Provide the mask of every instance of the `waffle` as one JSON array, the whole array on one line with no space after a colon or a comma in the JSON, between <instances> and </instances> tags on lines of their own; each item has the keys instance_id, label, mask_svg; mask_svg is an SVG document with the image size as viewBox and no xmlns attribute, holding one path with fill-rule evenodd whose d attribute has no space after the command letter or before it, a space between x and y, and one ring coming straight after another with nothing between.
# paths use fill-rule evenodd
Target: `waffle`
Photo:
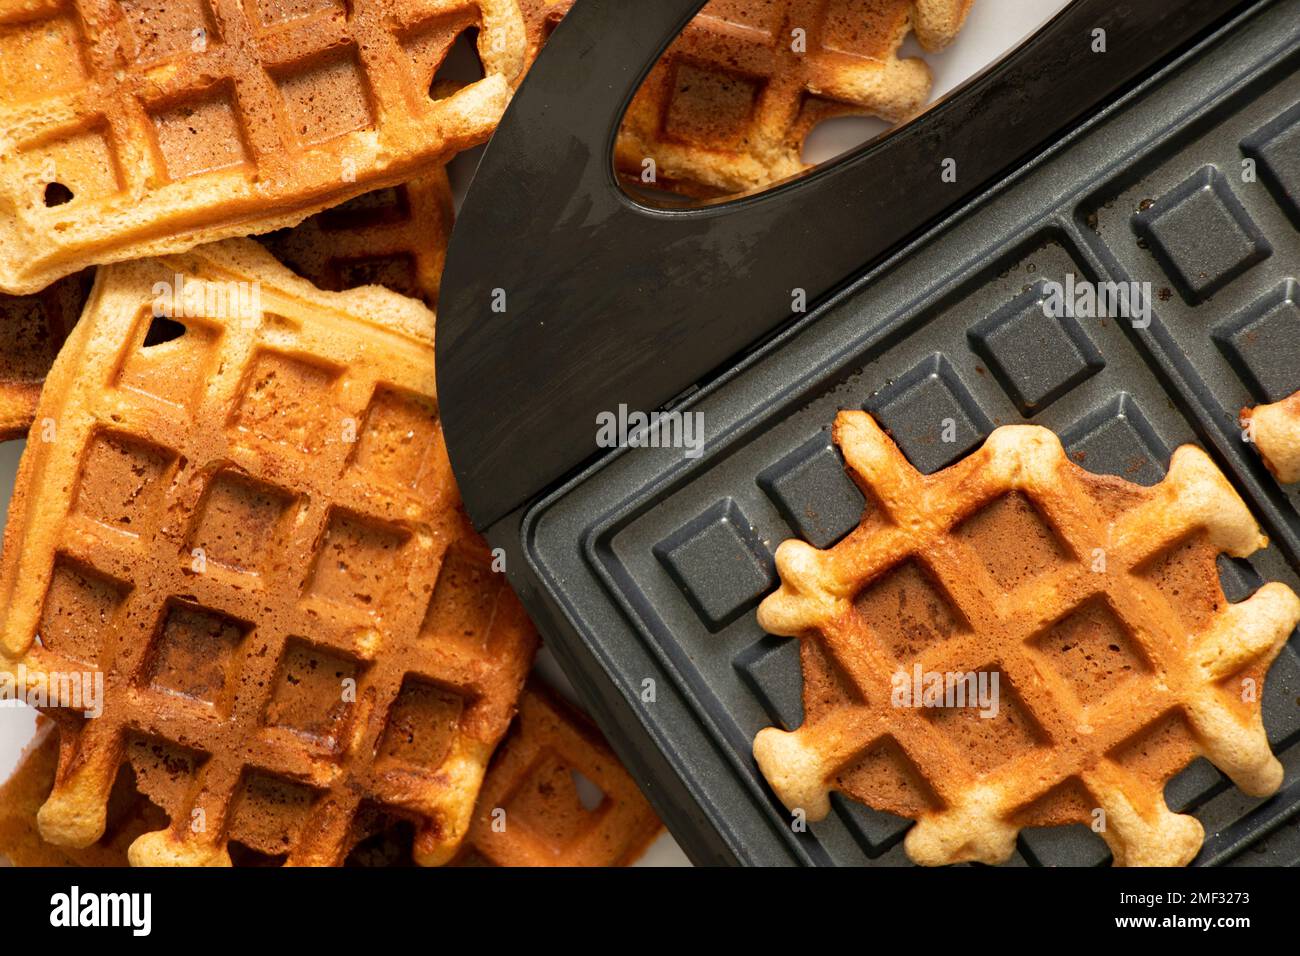
<instances>
[{"instance_id":1,"label":"waffle","mask_svg":"<svg viewBox=\"0 0 1300 956\"><path fill-rule=\"evenodd\" d=\"M323 290L338 291L374 283L435 306L453 218L451 189L444 169L438 169L408 183L367 193L313 216L294 227L257 237L282 262ZM92 269L66 278L40 293L21 297L0 295L0 333L7 347L0 350L0 441L25 436L31 424L43 380L69 330L75 323L89 293Z\"/></svg>"},{"instance_id":2,"label":"waffle","mask_svg":"<svg viewBox=\"0 0 1300 956\"><path fill-rule=\"evenodd\" d=\"M1279 481L1286 484L1300 482L1300 391L1279 402L1242 410L1242 425L1250 430L1254 444L1266 465Z\"/></svg>"},{"instance_id":3,"label":"waffle","mask_svg":"<svg viewBox=\"0 0 1300 956\"><path fill-rule=\"evenodd\" d=\"M627 866L638 858L662 828L654 812L591 722L535 680L521 695L517 720L498 748L479 796L474 821L455 866ZM44 734L0 792L0 854L19 866L126 866L128 845L139 836L166 824L166 816L138 790L132 774L120 776L110 801L108 832L92 846L81 850L56 847L42 840L36 823L36 813L53 786L58 757L57 734ZM390 820L360 841L348 857L352 864L371 867L409 864L413 826L409 820ZM581 774L588 787L600 790L599 803L590 809L578 792L575 773Z\"/></svg>"},{"instance_id":4,"label":"waffle","mask_svg":"<svg viewBox=\"0 0 1300 956\"><path fill-rule=\"evenodd\" d=\"M75 323L88 294L92 273L88 271L64 278L42 292L26 296L0 295L0 441L23 437L28 431L45 376L68 332Z\"/></svg>"},{"instance_id":5,"label":"waffle","mask_svg":"<svg viewBox=\"0 0 1300 956\"><path fill-rule=\"evenodd\" d=\"M58 735L46 727L27 751L13 774L0 790L0 856L16 867L124 867L128 865L128 848L135 839L168 823L161 811L142 797L132 784L129 774L120 776L109 798L106 833L91 846L79 849L54 846L42 839L36 821L37 813L53 787L58 763Z\"/></svg>"},{"instance_id":6,"label":"waffle","mask_svg":"<svg viewBox=\"0 0 1300 956\"><path fill-rule=\"evenodd\" d=\"M103 716L89 720L67 708L49 710L61 723L59 778L38 816L42 836L59 846L88 847L104 832L106 800L120 764L129 762L145 795L167 812L172 827L142 837L130 846L133 864L224 864L236 853L258 853L295 865L340 863L356 838L354 820L377 807L396 807L419 820L414 857L427 866L452 858L467 829L488 759L509 723L537 641L531 625L462 512L435 415L432 312L376 286L340 293L322 293L281 266L255 242L234 240L173 256L100 268L88 307L52 369L37 414L57 423L53 440L30 443L20 465L0 569L0 647L13 672L22 663L31 675L104 674ZM181 282L170 318L155 318L164 289Z\"/></svg>"},{"instance_id":7,"label":"waffle","mask_svg":"<svg viewBox=\"0 0 1300 956\"><path fill-rule=\"evenodd\" d=\"M517 723L495 757L484 784L464 851L457 861L460 865L531 866L624 866L636 861L663 827L650 805L590 720L534 681L521 699Z\"/></svg>"},{"instance_id":8,"label":"waffle","mask_svg":"<svg viewBox=\"0 0 1300 956\"><path fill-rule=\"evenodd\" d=\"M490 136L524 63L525 28L516 0L293 0L1 0L0 5L0 291L28 294L86 266L184 250L202 242L283 228L353 196L411 179ZM469 83L446 82L436 75L457 37L475 32L484 76Z\"/></svg>"},{"instance_id":9,"label":"waffle","mask_svg":"<svg viewBox=\"0 0 1300 956\"><path fill-rule=\"evenodd\" d=\"M590 720L533 679L520 699L518 719L496 753L482 788L470 832L453 865L473 867L624 866L636 862L662 827L650 806ZM375 834L357 848L348 861L355 866L409 866L409 825L398 819L366 823L365 828Z\"/></svg>"},{"instance_id":10,"label":"waffle","mask_svg":"<svg viewBox=\"0 0 1300 956\"><path fill-rule=\"evenodd\" d=\"M437 169L405 184L369 193L313 216L294 227L260 236L258 240L286 265L321 289L340 291L371 283L380 285L406 296L422 299L431 308L435 307L453 219L452 194L445 170Z\"/></svg>"},{"instance_id":11,"label":"waffle","mask_svg":"<svg viewBox=\"0 0 1300 956\"><path fill-rule=\"evenodd\" d=\"M866 412L841 412L834 436L869 503L859 527L829 551L788 540L775 553L782 585L759 606L759 623L773 634L801 637L805 717L798 730L763 729L753 744L758 766L784 804L816 821L828 813L830 791L918 821L904 840L906 852L917 863L1000 862L1011 856L1021 827L1085 823L1100 831L1118 865L1186 864L1204 839L1200 822L1167 809L1164 782L1196 756L1206 756L1250 796L1270 795L1282 781L1282 768L1269 749L1259 710L1264 673L1300 618L1300 599L1283 584L1269 583L1241 604L1229 605L1219 585L1215 555L1244 556L1267 544L1247 508L1203 451L1188 445L1177 450L1165 480L1150 489L1086 472L1068 461L1055 434L1035 425L996 429L980 450L933 476L919 475ZM999 674L998 711L987 719L955 697L910 698L899 693L939 675Z\"/></svg>"},{"instance_id":12,"label":"waffle","mask_svg":"<svg viewBox=\"0 0 1300 956\"><path fill-rule=\"evenodd\" d=\"M801 156L806 136L823 120L842 115L872 115L897 124L915 115L929 98L931 74L923 60L898 57L899 48L910 28L926 51L937 51L951 41L962 25L972 0L772 0L763 4L741 0L712 0L682 33L648 75L626 113L614 152L617 167L629 180L642 185L643 161L653 158L657 185L687 194L706 197L757 189L808 169ZM532 47L555 20L557 5L538 0L523 0ZM796 29L805 30L806 50L793 50Z\"/></svg>"}]
</instances>

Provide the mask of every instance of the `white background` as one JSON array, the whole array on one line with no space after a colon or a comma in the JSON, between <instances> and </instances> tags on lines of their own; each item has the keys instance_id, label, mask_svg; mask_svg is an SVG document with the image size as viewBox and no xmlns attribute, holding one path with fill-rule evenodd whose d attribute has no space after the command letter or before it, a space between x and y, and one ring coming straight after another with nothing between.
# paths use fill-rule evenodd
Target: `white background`
<instances>
[{"instance_id":1,"label":"white background","mask_svg":"<svg viewBox=\"0 0 1300 956\"><path fill-rule=\"evenodd\" d=\"M976 0L962 33L944 53L926 56L909 36L901 52L906 56L925 56L934 74L933 96L936 100L1002 56L1067 4L1069 0ZM812 132L804 150L807 162L822 162L884 130L884 123L864 118L840 118L824 123ZM35 732L35 712L23 707L0 707L0 780L8 776ZM24 443L17 441L0 444L0 502L7 504L12 492L15 473ZM667 832L651 848L638 865L689 865L688 860ZM475 150L458 158L450 168L459 204L481 151ZM538 665L552 685L569 692L569 685L548 652L543 648ZM4 524L4 515L0 513L0 532Z\"/></svg>"}]
</instances>

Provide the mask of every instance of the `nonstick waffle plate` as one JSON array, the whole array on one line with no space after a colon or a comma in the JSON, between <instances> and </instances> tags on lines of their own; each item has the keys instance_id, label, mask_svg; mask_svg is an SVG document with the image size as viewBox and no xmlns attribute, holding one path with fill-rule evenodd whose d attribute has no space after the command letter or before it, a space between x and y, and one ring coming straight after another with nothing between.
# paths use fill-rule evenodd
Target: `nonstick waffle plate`
<instances>
[{"instance_id":1,"label":"nonstick waffle plate","mask_svg":"<svg viewBox=\"0 0 1300 956\"><path fill-rule=\"evenodd\" d=\"M906 864L901 842L910 822L836 798L831 816L799 833L758 773L750 748L757 730L774 723L792 729L802 720L798 641L763 634L753 609L776 584L772 555L780 541L796 535L825 548L855 525L863 504L829 439L829 427L838 408L867 408L887 427L916 468L931 473L972 451L995 426L1029 421L1052 428L1082 467L1147 484L1160 480L1175 448L1190 441L1207 448L1250 504L1273 543L1247 561L1220 559L1224 588L1234 602L1270 579L1300 588L1300 492L1279 487L1240 436L1238 410L1300 388L1300 2L1263 3L1027 166L684 401L679 408L703 413L708 443L699 459L675 449L634 448L610 456L534 507L522 522L528 556L560 633L553 647L686 849L698 861L825 864ZM1287 771L1281 791L1266 801L1245 797L1208 763L1199 759L1168 784L1169 806L1198 816L1207 834L1197 864L1300 864L1300 640L1294 636L1268 674L1263 713L1269 736ZM1150 282L1155 295L1150 327L1136 329L1128 319L1047 319L1040 306L1047 284L1069 274L1091 281ZM1083 826L1023 831L1013 865L1100 865L1110 861L1105 843Z\"/></svg>"}]
</instances>

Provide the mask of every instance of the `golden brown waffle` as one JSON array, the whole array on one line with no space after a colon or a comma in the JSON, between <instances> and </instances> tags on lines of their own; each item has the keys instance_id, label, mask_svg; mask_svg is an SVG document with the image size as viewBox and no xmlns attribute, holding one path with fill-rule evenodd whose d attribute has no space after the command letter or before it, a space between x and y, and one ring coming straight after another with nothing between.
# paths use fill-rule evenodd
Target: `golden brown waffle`
<instances>
[{"instance_id":1,"label":"golden brown waffle","mask_svg":"<svg viewBox=\"0 0 1300 956\"><path fill-rule=\"evenodd\" d=\"M637 860L663 827L650 805L590 720L535 681L520 699L519 715L509 736L494 758L482 790L460 865L529 866L626 866Z\"/></svg>"},{"instance_id":2,"label":"golden brown waffle","mask_svg":"<svg viewBox=\"0 0 1300 956\"><path fill-rule=\"evenodd\" d=\"M89 265L182 250L202 242L282 228L353 196L411 179L490 136L524 63L525 29L516 0L55 0L0 0L0 291L28 294ZM475 29L484 78L466 84L433 82L456 38Z\"/></svg>"},{"instance_id":3,"label":"golden brown waffle","mask_svg":"<svg viewBox=\"0 0 1300 956\"><path fill-rule=\"evenodd\" d=\"M41 730L10 778L0 789L0 857L15 866L28 867L123 867L128 865L128 846L139 837L168 823L165 815L140 795L133 785L129 771L120 775L109 798L106 833L91 846L79 849L54 846L42 839L36 821L37 813L53 788L58 762L58 735L48 726Z\"/></svg>"},{"instance_id":4,"label":"golden brown waffle","mask_svg":"<svg viewBox=\"0 0 1300 956\"><path fill-rule=\"evenodd\" d=\"M537 641L531 625L460 508L436 414L432 313L418 303L376 287L326 294L291 274L255 243L238 239L177 255L101 268L86 311L51 371L37 414L56 423L52 441L31 442L21 462L0 569L0 650L37 676L99 670L106 683L103 716L91 720L59 708L61 752L57 784L38 816L43 837L61 846L89 846L104 833L106 800L120 764L130 761L143 792L167 811L173 825L132 844L132 863L227 863L231 846L301 864L337 864L356 838L352 821L377 807L395 807L420 820L414 855L423 865L446 862L464 837L488 759L510 720ZM186 312L155 320L161 290L180 282ZM242 299L241 288L258 307L245 311L217 308Z\"/></svg>"},{"instance_id":5,"label":"golden brown waffle","mask_svg":"<svg viewBox=\"0 0 1300 956\"><path fill-rule=\"evenodd\" d=\"M1249 431L1253 442L1266 465L1279 481L1285 484L1300 482L1300 391L1279 402L1242 410L1242 423Z\"/></svg>"},{"instance_id":6,"label":"golden brown waffle","mask_svg":"<svg viewBox=\"0 0 1300 956\"><path fill-rule=\"evenodd\" d=\"M431 308L435 306L453 219L452 196L445 170L438 169L405 184L368 193L313 216L294 227L260 236L259 241L290 267L322 289L339 291L367 284L380 284L400 294L420 298ZM92 270L62 279L44 291L30 296L0 296L0 441L27 435L43 381L64 339L79 316L89 292Z\"/></svg>"},{"instance_id":7,"label":"golden brown waffle","mask_svg":"<svg viewBox=\"0 0 1300 956\"><path fill-rule=\"evenodd\" d=\"M27 435L45 376L65 338L77 319L89 292L92 273L88 271L64 278L42 292L25 296L0 295L0 442Z\"/></svg>"},{"instance_id":8,"label":"golden brown waffle","mask_svg":"<svg viewBox=\"0 0 1300 956\"><path fill-rule=\"evenodd\" d=\"M445 170L439 168L408 183L368 193L313 216L294 227L257 237L279 260L323 290L340 291L370 284L381 285L403 295L421 299L431 308L435 307L453 219L452 194Z\"/></svg>"},{"instance_id":9,"label":"golden brown waffle","mask_svg":"<svg viewBox=\"0 0 1300 956\"><path fill-rule=\"evenodd\" d=\"M628 866L640 857L662 828L651 807L590 721L534 680L520 697L518 718L496 752L480 793L474 821L456 866ZM166 824L166 816L138 790L129 766L120 775L110 803L108 832L91 847L80 850L54 846L41 839L35 816L53 786L58 757L57 734L43 734L0 792L0 856L19 866L126 866L128 846L139 836ZM386 866L410 864L410 821L393 821L361 842L348 859L356 865ZM599 792L598 801L584 801L579 786ZM244 861L257 860L257 854L247 854Z\"/></svg>"},{"instance_id":10,"label":"golden brown waffle","mask_svg":"<svg viewBox=\"0 0 1300 956\"><path fill-rule=\"evenodd\" d=\"M1084 471L1068 461L1055 434L1036 426L999 427L980 450L933 476L918 474L866 412L841 412L834 436L869 503L860 527L827 552L789 540L775 554L782 585L759 608L759 622L770 633L802 637L805 718L798 730L763 729L753 744L758 765L783 803L817 821L829 812L829 790L918 821L904 841L909 857L922 864L1006 860L1021 828L1083 822L1100 831L1119 865L1187 864L1200 848L1203 832L1197 819L1171 813L1163 798L1164 782L1196 756L1206 756L1251 796L1273 793L1283 770L1270 751L1259 711L1264 673L1300 618L1300 600L1285 584L1269 583L1239 605L1226 602L1214 562L1219 551L1242 557L1267 544L1246 507L1208 457L1192 445L1177 449L1165 480L1150 489ZM998 714L987 719L955 697L915 707L897 689L925 686L911 679L919 675L999 674Z\"/></svg>"},{"instance_id":11,"label":"golden brown waffle","mask_svg":"<svg viewBox=\"0 0 1300 956\"><path fill-rule=\"evenodd\" d=\"M709 196L754 190L807 169L801 155L806 137L823 120L842 115L869 115L900 123L919 111L929 96L931 75L923 60L897 57L899 48L910 29L926 50L937 51L951 41L963 24L970 0L712 0L681 34L648 76L628 108L616 146L616 163L623 174L640 184L646 158L655 160L655 183L690 195ZM559 5L539 0L523 0L532 47L546 34Z\"/></svg>"}]
</instances>

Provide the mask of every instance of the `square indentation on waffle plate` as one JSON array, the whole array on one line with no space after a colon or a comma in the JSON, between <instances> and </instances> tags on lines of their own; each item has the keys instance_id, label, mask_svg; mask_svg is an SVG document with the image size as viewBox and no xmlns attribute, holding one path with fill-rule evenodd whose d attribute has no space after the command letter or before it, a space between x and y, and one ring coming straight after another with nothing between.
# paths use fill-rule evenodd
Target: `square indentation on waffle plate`
<instances>
[{"instance_id":1,"label":"square indentation on waffle plate","mask_svg":"<svg viewBox=\"0 0 1300 956\"><path fill-rule=\"evenodd\" d=\"M1278 402L1300 389L1300 362L1295 361L1300 348L1300 284L1293 279L1288 279L1235 316L1215 327L1213 335L1216 342L1256 400L1262 402Z\"/></svg>"},{"instance_id":2,"label":"square indentation on waffle plate","mask_svg":"<svg viewBox=\"0 0 1300 956\"><path fill-rule=\"evenodd\" d=\"M949 362L942 354L936 353L915 366L897 380L871 397L864 405L882 424L915 467L923 473L929 473L945 467L974 449L992 430L992 425Z\"/></svg>"},{"instance_id":3,"label":"square indentation on waffle plate","mask_svg":"<svg viewBox=\"0 0 1300 956\"><path fill-rule=\"evenodd\" d=\"M1206 300L1221 288L1272 253L1272 247L1236 197L1224 176L1214 166L1206 166L1164 195L1146 204L1132 217L1133 228L1150 249L1187 302L1194 305Z\"/></svg>"},{"instance_id":4,"label":"square indentation on waffle plate","mask_svg":"<svg viewBox=\"0 0 1300 956\"><path fill-rule=\"evenodd\" d=\"M1047 293L1045 282L1040 281L968 331L968 336L975 351L988 362L995 376L1025 417L1030 418L1104 366L1102 356L1077 320L1069 315L1049 317L1044 310Z\"/></svg>"},{"instance_id":5,"label":"square indentation on waffle plate","mask_svg":"<svg viewBox=\"0 0 1300 956\"><path fill-rule=\"evenodd\" d=\"M1242 152L1256 161L1261 178L1275 199L1296 226L1300 229L1300 104L1287 110L1242 141L1241 146Z\"/></svg>"},{"instance_id":6,"label":"square indentation on waffle plate","mask_svg":"<svg viewBox=\"0 0 1300 956\"><path fill-rule=\"evenodd\" d=\"M1158 435L1134 399L1126 393L1122 393L1064 431L1062 442L1071 460L1095 473L1116 475L1140 485L1153 485L1164 476L1169 455Z\"/></svg>"},{"instance_id":7,"label":"square indentation on waffle plate","mask_svg":"<svg viewBox=\"0 0 1300 956\"><path fill-rule=\"evenodd\" d=\"M858 524L867 503L862 493L845 472L843 460L826 435L822 434L790 453L758 474L757 481L795 533L818 548L827 548Z\"/></svg>"},{"instance_id":8,"label":"square indentation on waffle plate","mask_svg":"<svg viewBox=\"0 0 1300 956\"><path fill-rule=\"evenodd\" d=\"M800 725L803 715L800 646L797 640L768 636L748 647L737 656L733 663L746 682L757 696L771 719L789 729Z\"/></svg>"},{"instance_id":9,"label":"square indentation on waffle plate","mask_svg":"<svg viewBox=\"0 0 1300 956\"><path fill-rule=\"evenodd\" d=\"M720 501L654 546L654 553L710 629L715 631L725 626L754 604L770 588L774 575L771 556L754 537L752 527L734 500L728 498Z\"/></svg>"}]
</instances>

